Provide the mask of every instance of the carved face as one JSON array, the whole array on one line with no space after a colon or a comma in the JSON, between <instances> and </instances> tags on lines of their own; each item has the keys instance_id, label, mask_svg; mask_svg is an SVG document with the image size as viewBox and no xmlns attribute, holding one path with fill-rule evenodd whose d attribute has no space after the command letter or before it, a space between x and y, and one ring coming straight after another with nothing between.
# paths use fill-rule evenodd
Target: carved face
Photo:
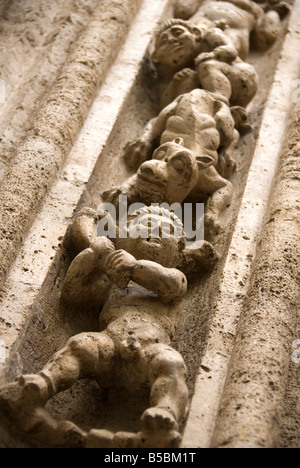
<instances>
[{"instance_id":1,"label":"carved face","mask_svg":"<svg viewBox=\"0 0 300 468\"><path fill-rule=\"evenodd\" d=\"M167 268L175 268L180 263L181 253L185 246L185 236L182 224L173 214L167 210L161 209L158 207L148 207L138 211L128 223L128 237L124 239L122 248L133 255L138 260L147 260L156 262Z\"/></svg>"},{"instance_id":2,"label":"carved face","mask_svg":"<svg viewBox=\"0 0 300 468\"><path fill-rule=\"evenodd\" d=\"M182 203L196 185L197 184L201 162L194 153L183 146L183 140L179 138L171 142L162 145L154 152L152 160L142 164L137 173L137 184L141 202L151 206L151 203L166 203L170 204L177 203ZM205 169L209 165L206 166L201 169ZM211 160L210 166L212 163L212 157Z\"/></svg>"},{"instance_id":3,"label":"carved face","mask_svg":"<svg viewBox=\"0 0 300 468\"><path fill-rule=\"evenodd\" d=\"M153 63L154 63L165 68L171 69L172 72L189 66L200 52L202 35L200 30L195 27L191 29L183 25L179 24L177 25L173 25L160 34L156 42L155 50L152 56Z\"/></svg>"}]
</instances>

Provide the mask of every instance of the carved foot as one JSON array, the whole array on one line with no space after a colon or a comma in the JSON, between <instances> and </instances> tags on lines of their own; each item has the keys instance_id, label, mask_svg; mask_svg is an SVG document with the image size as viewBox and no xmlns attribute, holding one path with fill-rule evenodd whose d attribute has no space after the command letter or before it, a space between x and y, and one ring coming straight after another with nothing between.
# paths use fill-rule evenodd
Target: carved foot
<instances>
[{"instance_id":1,"label":"carved foot","mask_svg":"<svg viewBox=\"0 0 300 468\"><path fill-rule=\"evenodd\" d=\"M49 399L49 393L47 383L41 375L29 375L21 377L14 383L0 389L0 418L1 424L7 431L28 439L33 446L42 444L48 447L77 448L84 448L85 442L86 434L72 422L67 421L57 422L43 407Z\"/></svg>"},{"instance_id":2,"label":"carved foot","mask_svg":"<svg viewBox=\"0 0 300 468\"><path fill-rule=\"evenodd\" d=\"M45 405L49 398L49 389L47 381L40 375L31 374L33 375L27 375L19 377L17 382L22 390L24 398L24 403L27 403L36 407Z\"/></svg>"},{"instance_id":3,"label":"carved foot","mask_svg":"<svg viewBox=\"0 0 300 468\"><path fill-rule=\"evenodd\" d=\"M165 408L154 407L146 410L143 414L141 419L142 425L142 432L138 434L139 436L139 447L144 448L178 448L181 441L181 436L178 432L178 424L173 414Z\"/></svg>"},{"instance_id":4,"label":"carved foot","mask_svg":"<svg viewBox=\"0 0 300 468\"><path fill-rule=\"evenodd\" d=\"M216 168L218 172L222 177L226 179L230 179L236 171L237 169L237 164L235 160L233 158L228 152L224 152L219 155L219 160L218 164Z\"/></svg>"},{"instance_id":5,"label":"carved foot","mask_svg":"<svg viewBox=\"0 0 300 468\"><path fill-rule=\"evenodd\" d=\"M235 122L235 128L239 131L240 135L245 135L251 132L253 129L248 119L248 116L245 108L238 106L234 106L230 108L232 116Z\"/></svg>"},{"instance_id":6,"label":"carved foot","mask_svg":"<svg viewBox=\"0 0 300 468\"><path fill-rule=\"evenodd\" d=\"M221 232L222 228L220 222L216 214L210 213L206 213L205 216L205 237L210 238L212 238L216 236Z\"/></svg>"},{"instance_id":7,"label":"carved foot","mask_svg":"<svg viewBox=\"0 0 300 468\"><path fill-rule=\"evenodd\" d=\"M0 391L0 410L5 419L12 422L17 423L21 430L28 432L36 426L37 422L37 418L35 412L38 407L43 407L46 403L49 397L49 392L47 382L40 375L28 375L21 377L14 383L2 388Z\"/></svg>"},{"instance_id":8,"label":"carved foot","mask_svg":"<svg viewBox=\"0 0 300 468\"><path fill-rule=\"evenodd\" d=\"M142 163L151 158L152 149L152 145L150 142L140 139L127 144L124 150L124 159L128 167L136 171Z\"/></svg>"},{"instance_id":9,"label":"carved foot","mask_svg":"<svg viewBox=\"0 0 300 468\"><path fill-rule=\"evenodd\" d=\"M155 407L146 410L142 416L141 420L143 429L147 431L154 431L165 430L169 431L178 429L178 425L176 419L167 409Z\"/></svg>"},{"instance_id":10,"label":"carved foot","mask_svg":"<svg viewBox=\"0 0 300 468\"><path fill-rule=\"evenodd\" d=\"M176 431L168 431L148 432L145 431L138 434L139 436L139 448L161 448L165 449L170 448L179 448L182 438L180 434Z\"/></svg>"}]
</instances>

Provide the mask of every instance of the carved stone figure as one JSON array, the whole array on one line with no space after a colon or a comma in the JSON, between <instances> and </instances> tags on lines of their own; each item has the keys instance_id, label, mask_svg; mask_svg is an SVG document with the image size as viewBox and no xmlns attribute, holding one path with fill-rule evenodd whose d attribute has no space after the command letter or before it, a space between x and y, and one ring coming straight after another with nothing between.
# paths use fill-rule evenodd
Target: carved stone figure
<instances>
[{"instance_id":1,"label":"carved stone figure","mask_svg":"<svg viewBox=\"0 0 300 468\"><path fill-rule=\"evenodd\" d=\"M280 15L271 7L266 9L266 13L262 7L253 1L249 0L236 0L218 1L204 0L197 3L200 5L196 13L189 20L199 27L210 28L216 26L224 30L225 34L232 42L240 57L245 60L249 52L250 46L250 36L251 36L257 48L261 50L266 50L275 42L281 30L281 26ZM287 10L282 8L280 13L285 15Z\"/></svg>"},{"instance_id":2,"label":"carved stone figure","mask_svg":"<svg viewBox=\"0 0 300 468\"><path fill-rule=\"evenodd\" d=\"M175 267L182 262L185 241L182 224L174 214L160 208L146 207L129 218L128 231L132 222L140 233L147 231L150 237L150 226L159 224L160 236L156 238L144 237L122 239L126 250L117 250L108 238L97 238L75 258L68 271L62 293L64 301L82 306L85 300L96 303L105 302L100 318L101 333L84 333L70 339L65 348L58 352L38 375L26 375L0 390L0 409L3 416L23 434L30 434L34 440L56 446L72 445L81 446L132 447L176 447L180 441L179 424L186 410L188 393L185 381L186 367L180 354L170 347L170 340L174 333L181 310L180 303L187 290L186 276ZM122 433L114 434L104 431L91 431L89 436L70 422L56 422L43 408L52 396L71 387L76 381L84 378L94 379L102 388L110 388L117 385L140 391L150 387L150 408L145 411L141 418L142 430L137 434ZM82 219L74 229L80 232L77 247L91 241ZM168 230L169 237L163 237L164 228Z\"/></svg>"},{"instance_id":3,"label":"carved stone figure","mask_svg":"<svg viewBox=\"0 0 300 468\"><path fill-rule=\"evenodd\" d=\"M186 20L195 14L198 9L200 4L201 4L201 0L175 0L174 5L174 17L179 18ZM272 9L279 13L282 18L290 11L290 7L287 3L280 0L254 0L255 3L259 3L262 8L266 11L272 10Z\"/></svg>"},{"instance_id":4,"label":"carved stone figure","mask_svg":"<svg viewBox=\"0 0 300 468\"><path fill-rule=\"evenodd\" d=\"M152 55L152 59L162 74L170 76L177 72L173 77L165 92L162 103L167 104L180 95L199 87L209 91L221 94L229 100L232 106L246 107L256 94L258 87L258 76L254 68L239 58L237 51L233 46L231 41L220 28L211 27L203 33L190 22L179 20L169 20L159 30L155 43L155 49Z\"/></svg>"},{"instance_id":5,"label":"carved stone figure","mask_svg":"<svg viewBox=\"0 0 300 468\"><path fill-rule=\"evenodd\" d=\"M208 237L212 237L220 231L221 227L219 220L220 215L226 207L230 204L233 192L232 185L229 181L220 176L216 168L223 172L232 172L235 164L231 157L231 149L238 141L239 137L238 132L233 128L235 124L225 98L202 90L196 89L190 93L179 97L171 104L161 112L159 116L148 124L141 139L129 145L126 151L126 159L131 167L137 167L141 164L136 175L118 189L104 193L105 200L116 204L120 194L128 195L130 203L141 202L146 204L166 202L170 204L175 202L182 203L187 199L198 202L206 202L205 217L205 226ZM153 153L151 161L142 163L151 156L153 150L157 145L161 145Z\"/></svg>"}]
</instances>

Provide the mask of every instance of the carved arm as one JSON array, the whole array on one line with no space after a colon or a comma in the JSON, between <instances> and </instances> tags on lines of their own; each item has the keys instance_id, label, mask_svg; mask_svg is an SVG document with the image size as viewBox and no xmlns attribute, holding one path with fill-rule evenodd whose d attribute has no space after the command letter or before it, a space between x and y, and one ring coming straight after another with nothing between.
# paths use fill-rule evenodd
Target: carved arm
<instances>
[{"instance_id":1,"label":"carved arm","mask_svg":"<svg viewBox=\"0 0 300 468\"><path fill-rule=\"evenodd\" d=\"M161 135L165 129L168 118L175 113L177 106L177 101L175 101L162 110L158 117L149 121L144 130L143 135L139 139L128 144L125 148L125 152L124 157L127 164L130 168L137 170L141 164L151 158L156 142L159 144Z\"/></svg>"},{"instance_id":2,"label":"carved arm","mask_svg":"<svg viewBox=\"0 0 300 468\"><path fill-rule=\"evenodd\" d=\"M155 293L165 302L175 302L181 300L185 295L187 291L187 281L185 276L183 273L176 269L165 268L154 262L142 260L137 262L137 264L132 273L132 280Z\"/></svg>"},{"instance_id":3,"label":"carved arm","mask_svg":"<svg viewBox=\"0 0 300 468\"><path fill-rule=\"evenodd\" d=\"M122 289L126 288L128 284L131 280L156 294L165 302L174 302L182 299L186 293L187 289L187 281L185 275L176 269L165 268L154 262L143 260L138 261L130 254L123 250L118 250L111 254L108 259L103 271L116 285Z\"/></svg>"}]
</instances>

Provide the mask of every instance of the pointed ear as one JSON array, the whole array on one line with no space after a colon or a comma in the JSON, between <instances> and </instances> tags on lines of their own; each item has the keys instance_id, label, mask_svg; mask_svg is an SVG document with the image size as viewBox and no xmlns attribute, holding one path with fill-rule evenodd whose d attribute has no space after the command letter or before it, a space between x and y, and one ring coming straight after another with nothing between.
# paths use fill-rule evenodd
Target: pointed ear
<instances>
[{"instance_id":1,"label":"pointed ear","mask_svg":"<svg viewBox=\"0 0 300 468\"><path fill-rule=\"evenodd\" d=\"M207 169L215 164L215 160L210 156L206 155L207 156L197 156L196 158L199 170L202 170L200 171Z\"/></svg>"},{"instance_id":2,"label":"pointed ear","mask_svg":"<svg viewBox=\"0 0 300 468\"><path fill-rule=\"evenodd\" d=\"M184 146L184 142L183 138L178 137L176 138L171 142L176 144L179 145Z\"/></svg>"}]
</instances>

